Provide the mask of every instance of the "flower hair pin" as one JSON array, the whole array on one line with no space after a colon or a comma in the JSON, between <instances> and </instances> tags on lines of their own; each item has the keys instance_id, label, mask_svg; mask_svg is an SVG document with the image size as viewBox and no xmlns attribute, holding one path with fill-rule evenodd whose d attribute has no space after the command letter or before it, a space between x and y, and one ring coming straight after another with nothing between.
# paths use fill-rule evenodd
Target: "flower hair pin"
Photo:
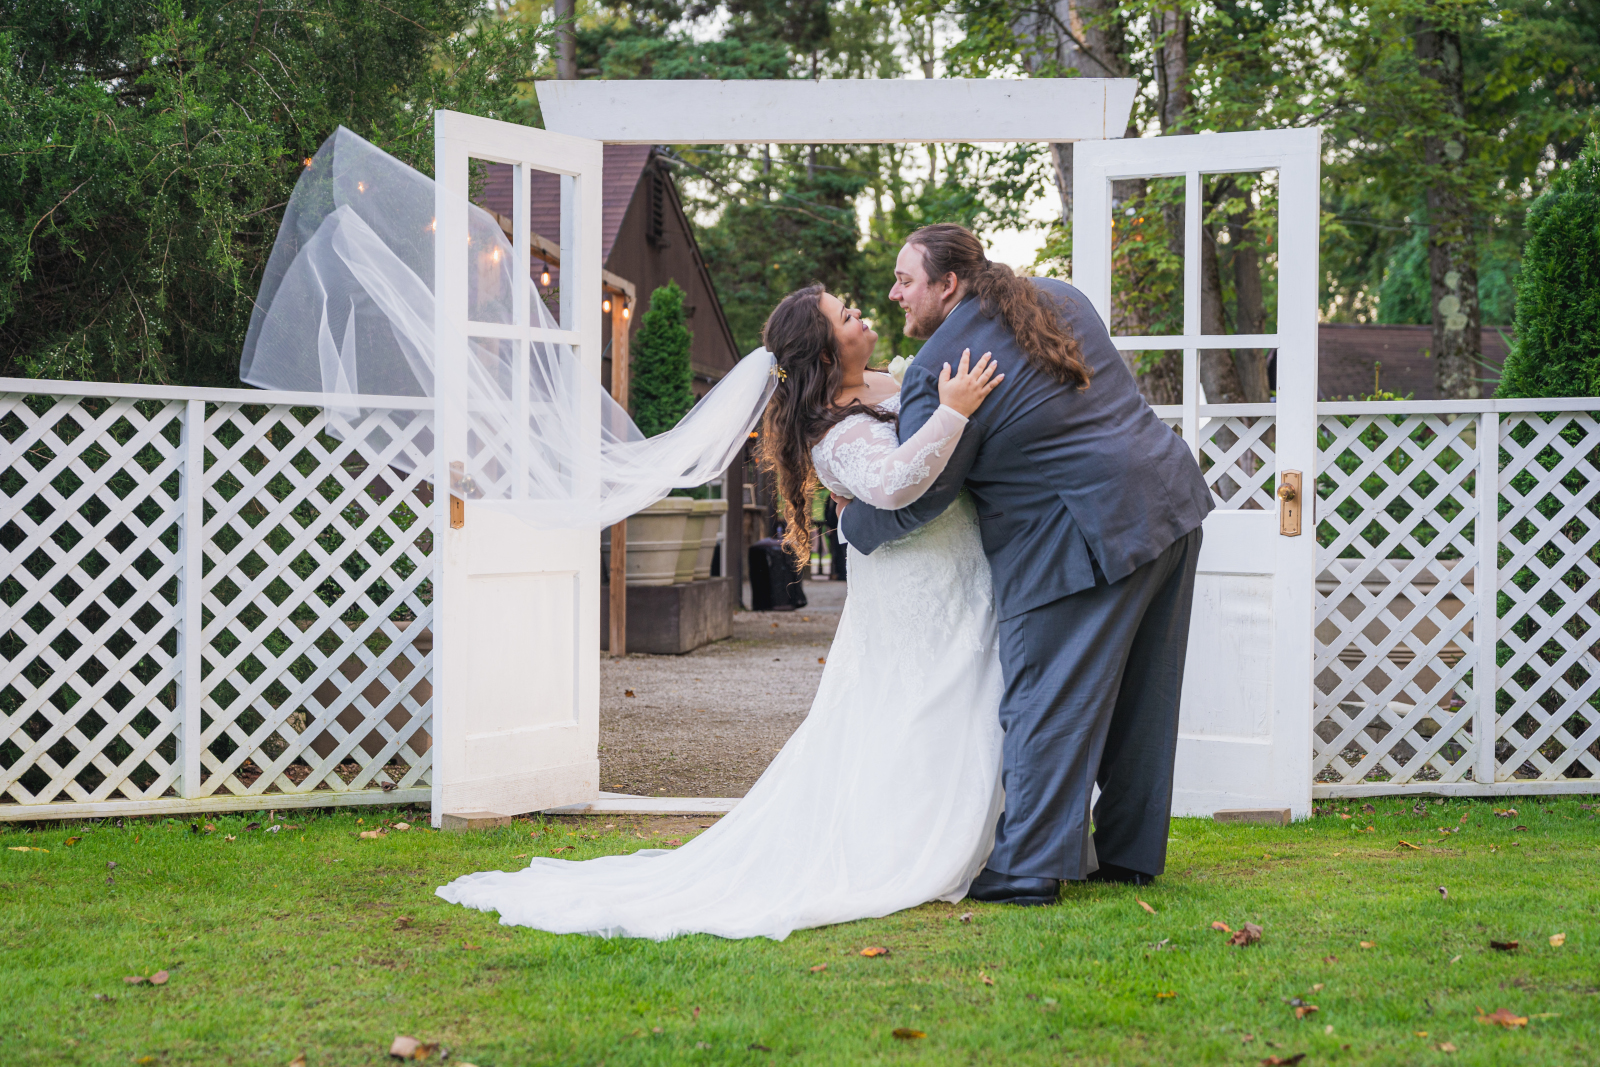
<instances>
[{"instance_id":1,"label":"flower hair pin","mask_svg":"<svg viewBox=\"0 0 1600 1067\"><path fill-rule=\"evenodd\" d=\"M776 377L781 381L787 381L787 372L780 366L774 365L769 372L769 375Z\"/></svg>"}]
</instances>

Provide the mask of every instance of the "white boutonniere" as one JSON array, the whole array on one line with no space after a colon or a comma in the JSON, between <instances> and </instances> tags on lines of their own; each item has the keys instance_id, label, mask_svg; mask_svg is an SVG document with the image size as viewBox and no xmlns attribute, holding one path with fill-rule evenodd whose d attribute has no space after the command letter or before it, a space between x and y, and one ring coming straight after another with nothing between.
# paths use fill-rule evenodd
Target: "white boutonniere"
<instances>
[{"instance_id":1,"label":"white boutonniere","mask_svg":"<svg viewBox=\"0 0 1600 1067\"><path fill-rule=\"evenodd\" d=\"M904 375L913 360L909 357L903 356L895 356L888 365L887 371L897 382L903 384Z\"/></svg>"}]
</instances>

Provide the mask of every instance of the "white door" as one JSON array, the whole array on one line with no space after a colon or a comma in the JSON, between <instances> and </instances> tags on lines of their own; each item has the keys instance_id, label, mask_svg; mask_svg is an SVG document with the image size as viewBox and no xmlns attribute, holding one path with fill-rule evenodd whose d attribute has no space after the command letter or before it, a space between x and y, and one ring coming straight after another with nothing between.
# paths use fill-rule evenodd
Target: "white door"
<instances>
[{"instance_id":1,"label":"white door","mask_svg":"<svg viewBox=\"0 0 1600 1067\"><path fill-rule=\"evenodd\" d=\"M599 531L538 530L507 513L500 501L476 498L465 489L459 529L452 526L449 507L436 507L434 720L433 821L438 826L444 814L483 811L509 815L593 800L598 796ZM584 373L599 381L601 349L601 143L442 110L436 113L436 200L435 287L440 327L510 354L512 404L527 417L529 344L540 342L571 344ZM514 178L512 300L485 301L473 276L486 242L471 240L466 208L471 161L511 164ZM561 279L559 317L553 328L536 326L526 281L530 276L529 170L561 175ZM451 470L481 480L494 474L474 467L475 447L466 414L466 365L459 359L438 369L435 388L437 433L435 486L451 484ZM599 453L599 405L581 432Z\"/></svg>"},{"instance_id":2,"label":"white door","mask_svg":"<svg viewBox=\"0 0 1600 1067\"><path fill-rule=\"evenodd\" d=\"M1114 336L1122 351L1182 350L1183 402L1179 409L1160 412L1179 425L1196 457L1224 426L1232 427L1226 439L1256 439L1271 425L1276 444L1253 474L1262 482L1258 492L1240 492L1206 519L1181 705L1173 814L1205 816L1226 808L1288 808L1296 819L1310 815L1312 780L1313 589L1317 551L1313 508L1306 507L1297 537L1280 532L1280 503L1272 494L1287 472L1300 472L1305 500L1314 502L1320 130L1302 129L1076 143L1074 153L1073 279L1108 324L1112 321L1112 181L1135 178L1185 178L1183 333L1177 336ZM1278 172L1277 333L1264 335L1201 335L1200 272L1203 174ZM1221 348L1277 349L1276 400L1264 405L1201 405L1197 351ZM1228 471L1224 450L1207 447L1212 483Z\"/></svg>"}]
</instances>

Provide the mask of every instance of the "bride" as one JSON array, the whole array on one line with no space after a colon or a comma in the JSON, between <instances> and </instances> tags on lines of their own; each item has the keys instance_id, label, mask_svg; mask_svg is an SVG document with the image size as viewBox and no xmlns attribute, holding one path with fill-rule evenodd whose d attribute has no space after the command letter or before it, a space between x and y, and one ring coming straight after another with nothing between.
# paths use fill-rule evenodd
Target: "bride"
<instances>
[{"instance_id":1,"label":"bride","mask_svg":"<svg viewBox=\"0 0 1600 1067\"><path fill-rule=\"evenodd\" d=\"M988 858L1001 805L1001 731L996 713L1002 689L991 581L972 502L964 493L940 518L867 556L850 549L848 598L810 714L737 808L677 851L649 850L585 861L537 858L521 871L467 874L436 891L446 901L499 913L501 922L557 932L664 939L687 933L782 939L794 930L884 915L933 900L959 901ZM778 474L788 547L803 559L810 541L810 493L818 481L836 496L895 510L916 501L942 470L969 417L1002 379L987 354L969 367L969 355L940 375L938 412L903 445L897 443L898 384L867 367L877 337L858 312L818 285L791 293L774 309L763 330L779 379L762 426L764 459Z\"/></svg>"}]
</instances>

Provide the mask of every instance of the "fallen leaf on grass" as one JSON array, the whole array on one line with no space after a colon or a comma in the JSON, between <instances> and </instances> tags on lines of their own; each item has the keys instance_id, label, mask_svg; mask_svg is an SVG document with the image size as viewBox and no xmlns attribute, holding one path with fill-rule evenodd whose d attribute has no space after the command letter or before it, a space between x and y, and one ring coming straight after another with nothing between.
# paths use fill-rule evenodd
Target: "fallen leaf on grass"
<instances>
[{"instance_id":1,"label":"fallen leaf on grass","mask_svg":"<svg viewBox=\"0 0 1600 1067\"><path fill-rule=\"evenodd\" d=\"M1175 998L1177 995L1176 991L1168 991L1164 992L1157 992L1155 995L1156 999L1168 999Z\"/></svg>"},{"instance_id":2,"label":"fallen leaf on grass","mask_svg":"<svg viewBox=\"0 0 1600 1067\"><path fill-rule=\"evenodd\" d=\"M1564 944L1566 937L1565 933L1558 933L1550 936L1549 941L1550 947L1560 947Z\"/></svg>"},{"instance_id":3,"label":"fallen leaf on grass","mask_svg":"<svg viewBox=\"0 0 1600 1067\"><path fill-rule=\"evenodd\" d=\"M1214 921L1211 925L1211 929L1226 933L1231 933L1233 932L1228 925L1220 921Z\"/></svg>"},{"instance_id":4,"label":"fallen leaf on grass","mask_svg":"<svg viewBox=\"0 0 1600 1067\"><path fill-rule=\"evenodd\" d=\"M1264 1067L1290 1067L1301 1062L1305 1057L1307 1053L1300 1053L1287 1057L1280 1057L1276 1055L1271 1055L1259 1061Z\"/></svg>"},{"instance_id":5,"label":"fallen leaf on grass","mask_svg":"<svg viewBox=\"0 0 1600 1067\"><path fill-rule=\"evenodd\" d=\"M1294 1006L1294 1013L1297 1020L1302 1020L1309 1015L1319 1011L1318 1006L1309 1004Z\"/></svg>"},{"instance_id":6,"label":"fallen leaf on grass","mask_svg":"<svg viewBox=\"0 0 1600 1067\"><path fill-rule=\"evenodd\" d=\"M397 831L407 831L411 828L409 824L405 822L396 822L392 828Z\"/></svg>"},{"instance_id":7,"label":"fallen leaf on grass","mask_svg":"<svg viewBox=\"0 0 1600 1067\"><path fill-rule=\"evenodd\" d=\"M1326 964L1332 964L1337 962L1338 958L1336 955L1330 955L1321 959Z\"/></svg>"},{"instance_id":8,"label":"fallen leaf on grass","mask_svg":"<svg viewBox=\"0 0 1600 1067\"><path fill-rule=\"evenodd\" d=\"M1376 942L1366 941L1359 942L1359 946L1364 949L1370 949L1376 947Z\"/></svg>"},{"instance_id":9,"label":"fallen leaf on grass","mask_svg":"<svg viewBox=\"0 0 1600 1067\"><path fill-rule=\"evenodd\" d=\"M630 689L626 689L623 695L627 698L634 698L636 695L634 691Z\"/></svg>"},{"instance_id":10,"label":"fallen leaf on grass","mask_svg":"<svg viewBox=\"0 0 1600 1067\"><path fill-rule=\"evenodd\" d=\"M550 850L552 855L563 851L572 850L576 847L574 846L560 846Z\"/></svg>"},{"instance_id":11,"label":"fallen leaf on grass","mask_svg":"<svg viewBox=\"0 0 1600 1067\"><path fill-rule=\"evenodd\" d=\"M228 842L236 841L236 835L229 834L224 837L224 840Z\"/></svg>"},{"instance_id":12,"label":"fallen leaf on grass","mask_svg":"<svg viewBox=\"0 0 1600 1067\"><path fill-rule=\"evenodd\" d=\"M1241 1043L1248 1043L1255 1040L1255 1035L1251 1033L1245 1033L1240 1036Z\"/></svg>"},{"instance_id":13,"label":"fallen leaf on grass","mask_svg":"<svg viewBox=\"0 0 1600 1067\"><path fill-rule=\"evenodd\" d=\"M676 847L680 847L682 844L682 840L677 838L668 839L663 843L669 846Z\"/></svg>"},{"instance_id":14,"label":"fallen leaf on grass","mask_svg":"<svg viewBox=\"0 0 1600 1067\"><path fill-rule=\"evenodd\" d=\"M424 1043L407 1035L399 1035L393 1040L388 1054L394 1058L405 1060L423 1061L431 1057L439 1048L438 1043Z\"/></svg>"},{"instance_id":15,"label":"fallen leaf on grass","mask_svg":"<svg viewBox=\"0 0 1600 1067\"><path fill-rule=\"evenodd\" d=\"M302 1053L288 1063L288 1067L308 1067L308 1062L306 1054Z\"/></svg>"},{"instance_id":16,"label":"fallen leaf on grass","mask_svg":"<svg viewBox=\"0 0 1600 1067\"><path fill-rule=\"evenodd\" d=\"M1153 915L1156 914L1155 909L1149 904L1141 899L1136 898L1137 903L1148 913Z\"/></svg>"},{"instance_id":17,"label":"fallen leaf on grass","mask_svg":"<svg viewBox=\"0 0 1600 1067\"><path fill-rule=\"evenodd\" d=\"M1247 921L1227 940L1230 946L1244 947L1259 942L1264 930L1258 925Z\"/></svg>"},{"instance_id":18,"label":"fallen leaf on grass","mask_svg":"<svg viewBox=\"0 0 1600 1067\"><path fill-rule=\"evenodd\" d=\"M106 994L100 993L94 994L94 999L101 1002L111 1002L114 998Z\"/></svg>"},{"instance_id":19,"label":"fallen leaf on grass","mask_svg":"<svg viewBox=\"0 0 1600 1067\"><path fill-rule=\"evenodd\" d=\"M909 1041L923 1038L926 1036L925 1032L919 1030L907 1028L897 1028L891 1032L896 1039Z\"/></svg>"},{"instance_id":20,"label":"fallen leaf on grass","mask_svg":"<svg viewBox=\"0 0 1600 1067\"><path fill-rule=\"evenodd\" d=\"M159 986L167 983L169 979L169 972L165 970L161 970L150 976L149 981L151 985Z\"/></svg>"},{"instance_id":21,"label":"fallen leaf on grass","mask_svg":"<svg viewBox=\"0 0 1600 1067\"><path fill-rule=\"evenodd\" d=\"M1435 1046L1438 1051L1448 1053L1453 1053L1459 1050L1453 1043L1447 1042L1442 1042Z\"/></svg>"},{"instance_id":22,"label":"fallen leaf on grass","mask_svg":"<svg viewBox=\"0 0 1600 1067\"><path fill-rule=\"evenodd\" d=\"M1341 813L1339 817L1344 820L1348 820L1353 817L1348 814Z\"/></svg>"},{"instance_id":23,"label":"fallen leaf on grass","mask_svg":"<svg viewBox=\"0 0 1600 1067\"><path fill-rule=\"evenodd\" d=\"M1368 813L1375 813L1376 809L1370 802L1362 806L1361 811Z\"/></svg>"},{"instance_id":24,"label":"fallen leaf on grass","mask_svg":"<svg viewBox=\"0 0 1600 1067\"><path fill-rule=\"evenodd\" d=\"M767 1046L757 1043L752 1043L747 1046L747 1050L752 1051L771 1052L772 1050Z\"/></svg>"},{"instance_id":25,"label":"fallen leaf on grass","mask_svg":"<svg viewBox=\"0 0 1600 1067\"><path fill-rule=\"evenodd\" d=\"M1513 831L1526 831L1527 827L1524 825L1513 826Z\"/></svg>"},{"instance_id":26,"label":"fallen leaf on grass","mask_svg":"<svg viewBox=\"0 0 1600 1067\"><path fill-rule=\"evenodd\" d=\"M64 843L65 847L70 847L74 846L82 840L81 836L71 836L66 839Z\"/></svg>"},{"instance_id":27,"label":"fallen leaf on grass","mask_svg":"<svg viewBox=\"0 0 1600 1067\"><path fill-rule=\"evenodd\" d=\"M988 986L994 986L995 982L993 978L989 976L985 973L980 971L979 976L981 982Z\"/></svg>"},{"instance_id":28,"label":"fallen leaf on grass","mask_svg":"<svg viewBox=\"0 0 1600 1067\"><path fill-rule=\"evenodd\" d=\"M1509 1029L1526 1026L1528 1021L1527 1017L1518 1016L1505 1009L1499 1009L1489 1014L1483 1014L1481 1007L1475 1021L1483 1024L1496 1025Z\"/></svg>"},{"instance_id":29,"label":"fallen leaf on grass","mask_svg":"<svg viewBox=\"0 0 1600 1067\"><path fill-rule=\"evenodd\" d=\"M359 831L359 839L374 840L381 839L388 831L383 828L373 830Z\"/></svg>"},{"instance_id":30,"label":"fallen leaf on grass","mask_svg":"<svg viewBox=\"0 0 1600 1067\"><path fill-rule=\"evenodd\" d=\"M50 850L42 848L27 846L9 846L8 849L12 851L29 852L37 852L48 853Z\"/></svg>"},{"instance_id":31,"label":"fallen leaf on grass","mask_svg":"<svg viewBox=\"0 0 1600 1067\"><path fill-rule=\"evenodd\" d=\"M1502 951L1515 951L1519 946L1519 942L1515 940L1505 941L1499 941L1491 940L1489 944L1491 948Z\"/></svg>"},{"instance_id":32,"label":"fallen leaf on grass","mask_svg":"<svg viewBox=\"0 0 1600 1067\"><path fill-rule=\"evenodd\" d=\"M462 946L464 950L472 951L481 949L481 945L474 944L467 942L463 942Z\"/></svg>"},{"instance_id":33,"label":"fallen leaf on grass","mask_svg":"<svg viewBox=\"0 0 1600 1067\"><path fill-rule=\"evenodd\" d=\"M1447 900L1449 895L1446 887L1441 885L1437 887L1437 889L1442 898Z\"/></svg>"},{"instance_id":34,"label":"fallen leaf on grass","mask_svg":"<svg viewBox=\"0 0 1600 1067\"><path fill-rule=\"evenodd\" d=\"M809 968L810 973L818 973L826 970L828 964L824 963L813 966Z\"/></svg>"},{"instance_id":35,"label":"fallen leaf on grass","mask_svg":"<svg viewBox=\"0 0 1600 1067\"><path fill-rule=\"evenodd\" d=\"M1508 818L1518 814L1517 810L1513 808L1514 809L1494 809L1494 813L1497 817Z\"/></svg>"},{"instance_id":36,"label":"fallen leaf on grass","mask_svg":"<svg viewBox=\"0 0 1600 1067\"><path fill-rule=\"evenodd\" d=\"M1399 839L1397 844L1413 850L1421 850L1422 846L1414 844L1404 839Z\"/></svg>"},{"instance_id":37,"label":"fallen leaf on grass","mask_svg":"<svg viewBox=\"0 0 1600 1067\"><path fill-rule=\"evenodd\" d=\"M146 976L136 975L124 976L123 980L126 984L135 985L144 983L148 980Z\"/></svg>"},{"instance_id":38,"label":"fallen leaf on grass","mask_svg":"<svg viewBox=\"0 0 1600 1067\"><path fill-rule=\"evenodd\" d=\"M973 917L973 912L967 912L962 914L958 917L958 921L969 925Z\"/></svg>"},{"instance_id":39,"label":"fallen leaf on grass","mask_svg":"<svg viewBox=\"0 0 1600 1067\"><path fill-rule=\"evenodd\" d=\"M261 825L259 822L254 821L247 824L245 828L244 828L246 832L252 831L260 829ZM359 824L362 820L358 820Z\"/></svg>"},{"instance_id":40,"label":"fallen leaf on grass","mask_svg":"<svg viewBox=\"0 0 1600 1067\"><path fill-rule=\"evenodd\" d=\"M403 916L398 916L395 920L395 929L406 929L411 927L413 922L411 918Z\"/></svg>"},{"instance_id":41,"label":"fallen leaf on grass","mask_svg":"<svg viewBox=\"0 0 1600 1067\"><path fill-rule=\"evenodd\" d=\"M1414 1036L1425 1038L1429 1036L1429 1031L1415 1031Z\"/></svg>"},{"instance_id":42,"label":"fallen leaf on grass","mask_svg":"<svg viewBox=\"0 0 1600 1067\"><path fill-rule=\"evenodd\" d=\"M860 955L866 957L873 957L886 956L890 954L890 950L886 947L876 946L870 946L860 950Z\"/></svg>"}]
</instances>

